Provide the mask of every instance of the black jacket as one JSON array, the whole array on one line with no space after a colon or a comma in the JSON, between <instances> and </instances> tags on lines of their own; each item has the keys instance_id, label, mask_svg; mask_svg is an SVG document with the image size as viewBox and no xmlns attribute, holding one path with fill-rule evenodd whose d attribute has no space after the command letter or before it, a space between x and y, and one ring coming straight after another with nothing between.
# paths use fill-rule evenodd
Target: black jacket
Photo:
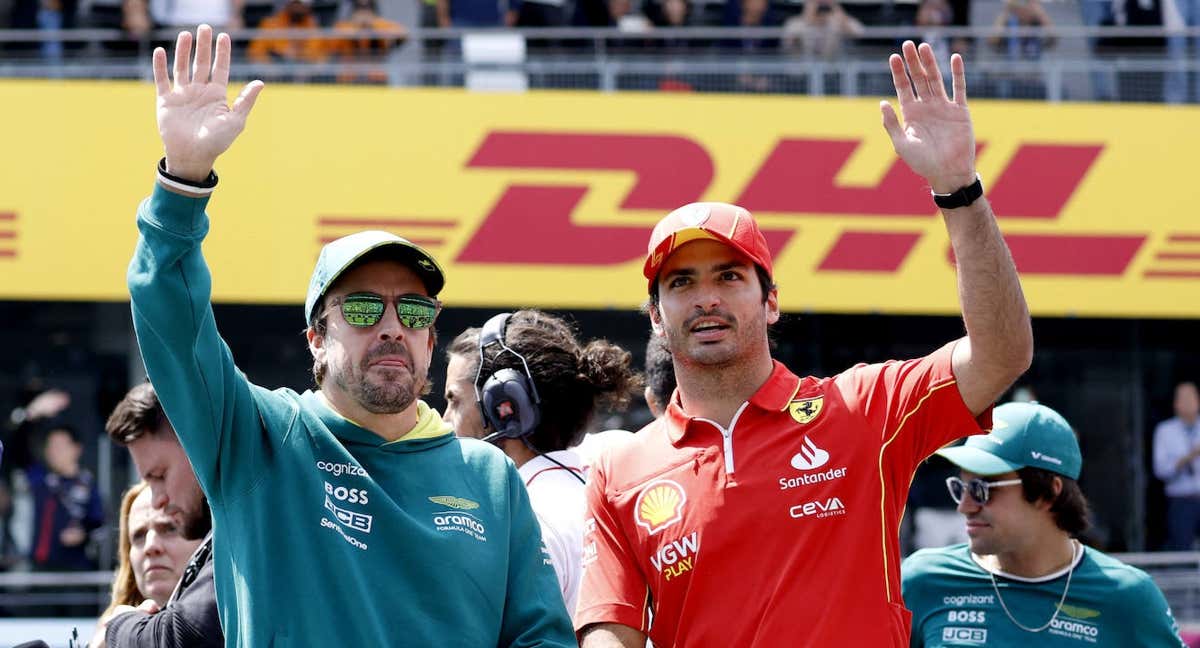
<instances>
[{"instance_id":1,"label":"black jacket","mask_svg":"<svg viewBox=\"0 0 1200 648\"><path fill-rule=\"evenodd\" d=\"M224 639L218 616L211 554L212 540L211 532L194 554L167 606L152 616L139 611L118 615L107 624L106 643L108 648L224 647Z\"/></svg>"}]
</instances>

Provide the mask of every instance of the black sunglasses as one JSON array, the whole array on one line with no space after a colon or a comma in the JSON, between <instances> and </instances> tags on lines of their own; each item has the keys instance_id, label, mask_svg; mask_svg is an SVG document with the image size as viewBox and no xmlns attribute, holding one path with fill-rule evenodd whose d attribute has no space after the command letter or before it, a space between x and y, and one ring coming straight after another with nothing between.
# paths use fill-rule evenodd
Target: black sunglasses
<instances>
[{"instance_id":1,"label":"black sunglasses","mask_svg":"<svg viewBox=\"0 0 1200 648\"><path fill-rule=\"evenodd\" d=\"M1020 479L1015 479L991 482L976 478L966 482L954 476L946 478L946 484L953 500L956 504L961 503L965 492L970 494L973 500L982 505L987 504L990 494L990 488L1015 485L1023 483Z\"/></svg>"},{"instance_id":2,"label":"black sunglasses","mask_svg":"<svg viewBox=\"0 0 1200 648\"><path fill-rule=\"evenodd\" d=\"M383 317L386 310L386 301L380 294L366 292L348 294L340 299L340 310L347 324L361 328L368 328L377 324ZM401 324L410 329L424 329L432 326L443 305L439 300L419 294L405 294L395 298L396 313Z\"/></svg>"}]
</instances>

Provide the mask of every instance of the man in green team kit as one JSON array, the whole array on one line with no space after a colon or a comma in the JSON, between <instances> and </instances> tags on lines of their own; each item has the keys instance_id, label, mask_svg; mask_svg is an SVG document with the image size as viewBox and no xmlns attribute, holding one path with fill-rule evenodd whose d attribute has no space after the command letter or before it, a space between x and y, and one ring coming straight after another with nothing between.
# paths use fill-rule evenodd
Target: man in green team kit
<instances>
[{"instance_id":1,"label":"man in green team kit","mask_svg":"<svg viewBox=\"0 0 1200 648\"><path fill-rule=\"evenodd\" d=\"M960 476L947 478L950 493L964 516L970 543L918 551L901 564L903 597L913 616L911 646L933 648L960 646L1125 647L1177 648L1184 645L1170 610L1161 592L1146 573L1082 544L1075 538L1088 527L1088 505L1077 483L1082 461L1078 443L1070 425L1055 411L1037 403L1010 403L994 409L994 432L937 452L961 469Z\"/></svg>"},{"instance_id":2,"label":"man in green team kit","mask_svg":"<svg viewBox=\"0 0 1200 648\"><path fill-rule=\"evenodd\" d=\"M194 68L191 59L192 34L179 34L172 80L162 48L153 53L159 132L166 150L152 195L137 210L140 235L128 276L136 333L146 369L211 506L214 522L213 564L219 611L228 646L288 648L302 646L486 646L560 648L576 644L553 569L543 555L541 535L524 486L511 461L488 443L460 439L420 397L427 383L443 274L434 257L409 241L385 232L359 232L328 243L317 258L304 309L317 391L268 390L249 383L216 330L211 303L211 277L200 248L210 223L204 209L218 182L212 165L239 135L263 83L252 81L230 107L225 104L231 47L228 35L218 36L214 60L211 28L197 29ZM139 465L147 482L164 478L161 469Z\"/></svg>"}]
</instances>

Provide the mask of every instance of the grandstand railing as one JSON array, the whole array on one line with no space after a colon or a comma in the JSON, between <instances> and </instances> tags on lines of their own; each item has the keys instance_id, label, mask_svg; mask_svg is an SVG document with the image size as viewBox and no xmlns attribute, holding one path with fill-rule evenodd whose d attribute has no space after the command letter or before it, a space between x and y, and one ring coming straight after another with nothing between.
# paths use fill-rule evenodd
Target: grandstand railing
<instances>
[{"instance_id":1,"label":"grandstand railing","mask_svg":"<svg viewBox=\"0 0 1200 648\"><path fill-rule=\"evenodd\" d=\"M860 37L848 39L835 60L804 56L785 47L743 50L738 43L788 40L795 35L778 27L744 28L690 27L627 32L611 28L567 28L482 30L444 29L413 30L406 42L382 58L352 61L255 63L240 55L240 46L265 33L257 30L240 30L230 33L239 47L231 73L235 78L298 82L337 82L349 79L399 86L434 85L480 87L472 80L508 78L493 89L558 88L608 91L669 89L853 96L890 94L892 83L883 59L902 39L918 37L936 39L969 38L977 44L967 60L971 96L1038 99L1050 101L1108 99L1124 101L1162 101L1169 75L1200 75L1200 52L1171 57L1163 45L1168 38L1189 39L1200 49L1200 28L1168 30L1156 27L1098 27L1062 25L1047 31L1034 27L997 29L986 27L925 28L913 26L866 27ZM172 41L175 31L161 30L137 40L116 29L80 29L59 31L0 30L0 77L38 78L148 79L150 47ZM985 44L988 37L1035 38L1049 35L1058 43L1035 59L1012 59ZM515 51L495 61L464 59L462 42L482 35L504 36ZM270 31L270 38L293 40L388 36L383 32L337 33L327 30ZM61 42L67 47L60 58L49 60L39 54L39 43ZM1105 84L1111 96L1099 97L1096 90Z\"/></svg>"}]
</instances>

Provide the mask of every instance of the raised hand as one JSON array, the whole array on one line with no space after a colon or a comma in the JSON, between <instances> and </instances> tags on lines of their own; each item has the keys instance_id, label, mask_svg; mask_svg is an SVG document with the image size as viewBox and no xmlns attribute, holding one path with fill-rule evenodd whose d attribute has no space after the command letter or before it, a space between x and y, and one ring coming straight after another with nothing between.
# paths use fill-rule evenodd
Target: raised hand
<instances>
[{"instance_id":1,"label":"raised hand","mask_svg":"<svg viewBox=\"0 0 1200 648\"><path fill-rule=\"evenodd\" d=\"M231 44L228 35L223 33L218 36L214 61L211 26L201 24L196 33L196 52L193 66L191 54L193 38L190 32L181 32L177 38L173 69L174 83L168 74L166 51L160 47L153 51L153 70L157 93L157 123L166 154L167 172L188 180L201 181L207 177L219 155L228 148L245 127L246 119L264 85L258 79L246 85L231 106L227 104L227 88L230 68Z\"/></svg>"},{"instance_id":2,"label":"raised hand","mask_svg":"<svg viewBox=\"0 0 1200 648\"><path fill-rule=\"evenodd\" d=\"M922 43L919 48L911 41L905 41L902 46L903 57L894 53L888 58L903 120L902 126L892 105L887 100L880 103L884 125L896 151L912 170L926 179L936 193L950 193L973 182L975 178L975 143L971 118L967 107L964 65L960 55L954 53L950 59L953 84L953 99L947 96L943 79L930 45Z\"/></svg>"}]
</instances>

